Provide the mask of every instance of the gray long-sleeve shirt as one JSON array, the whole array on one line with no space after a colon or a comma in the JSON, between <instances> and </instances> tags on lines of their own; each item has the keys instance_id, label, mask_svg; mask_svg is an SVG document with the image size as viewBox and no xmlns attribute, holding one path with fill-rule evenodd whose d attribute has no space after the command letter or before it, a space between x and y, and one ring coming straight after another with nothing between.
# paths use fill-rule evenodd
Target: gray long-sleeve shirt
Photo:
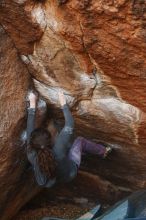
<instances>
[{"instance_id":1,"label":"gray long-sleeve shirt","mask_svg":"<svg viewBox=\"0 0 146 220\"><path fill-rule=\"evenodd\" d=\"M28 159L32 166L33 167L36 180L39 185L47 187L50 187L55 184L57 178L57 181L62 181L66 182L69 181L75 177L77 173L77 168L76 164L72 161L68 159L68 152L71 146L70 143L71 138L72 138L74 126L74 121L70 111L67 105L64 105L62 109L65 119L65 124L63 128L56 138L55 141L53 149L54 155L56 160L58 164L57 169L57 177L53 179L49 179L44 175L41 173L38 162L37 161L37 154L35 150L29 148L29 144L31 132L34 130L35 118L35 109L31 108L28 109L27 130L27 155Z\"/></svg>"}]
</instances>

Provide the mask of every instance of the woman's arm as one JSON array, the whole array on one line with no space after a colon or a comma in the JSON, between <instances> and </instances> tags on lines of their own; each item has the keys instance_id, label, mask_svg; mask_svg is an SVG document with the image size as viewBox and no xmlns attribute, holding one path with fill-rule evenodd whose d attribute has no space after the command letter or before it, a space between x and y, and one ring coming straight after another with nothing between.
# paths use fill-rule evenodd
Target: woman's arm
<instances>
[{"instance_id":1,"label":"woman's arm","mask_svg":"<svg viewBox=\"0 0 146 220\"><path fill-rule=\"evenodd\" d=\"M68 106L67 106L65 97L63 93L64 92L59 92L59 99L61 107L62 108L65 120L65 124L63 128L59 134L55 142L54 149L53 149L57 160L62 160L65 156L66 158L69 148L68 150L68 145L70 141L73 134L74 124L74 120Z\"/></svg>"},{"instance_id":2,"label":"woman's arm","mask_svg":"<svg viewBox=\"0 0 146 220\"><path fill-rule=\"evenodd\" d=\"M30 139L31 134L34 129L35 125L35 118L36 106L36 102L37 98L35 94L31 92L28 97L29 103L29 108L27 109L28 113L27 122L27 157L32 166L35 167L36 155L36 154L35 150L33 150L29 147Z\"/></svg>"},{"instance_id":3,"label":"woman's arm","mask_svg":"<svg viewBox=\"0 0 146 220\"><path fill-rule=\"evenodd\" d=\"M29 108L27 109L28 113L27 120L27 145L29 144L31 132L34 130L35 124L35 118L36 106L36 102L37 98L35 94L31 92L28 97L29 101Z\"/></svg>"},{"instance_id":4,"label":"woman's arm","mask_svg":"<svg viewBox=\"0 0 146 220\"><path fill-rule=\"evenodd\" d=\"M27 145L28 145L30 141L30 137L33 130L34 130L35 118L35 110L36 112L35 108L28 108L27 110L28 114L27 119Z\"/></svg>"},{"instance_id":5,"label":"woman's arm","mask_svg":"<svg viewBox=\"0 0 146 220\"><path fill-rule=\"evenodd\" d=\"M64 128L67 127L65 128L69 128L73 130L74 126L74 120L72 115L70 111L68 106L67 106L65 97L63 93L64 92L59 92L59 100L61 107L62 108L65 120L65 124Z\"/></svg>"}]
</instances>

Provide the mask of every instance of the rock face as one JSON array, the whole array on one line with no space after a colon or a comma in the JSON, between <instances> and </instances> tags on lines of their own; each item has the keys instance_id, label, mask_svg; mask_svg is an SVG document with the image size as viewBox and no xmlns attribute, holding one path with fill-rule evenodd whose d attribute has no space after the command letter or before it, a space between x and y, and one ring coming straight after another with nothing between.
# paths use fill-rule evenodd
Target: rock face
<instances>
[{"instance_id":1,"label":"rock face","mask_svg":"<svg viewBox=\"0 0 146 220\"><path fill-rule=\"evenodd\" d=\"M0 219L10 219L13 215L13 213L16 213L23 204L31 198L32 194L35 194L38 189L32 180L31 176L25 167L27 163L25 149L23 145L23 142L20 137L26 125L25 120L26 122L25 114L26 116L25 105L26 107L25 99L30 81L30 78L27 69L23 64L19 57L12 41L6 33L2 27L0 27L0 52L1 56L0 61L0 65L1 69L0 73L0 98L1 102L0 111L1 120L0 129L0 138L1 142L0 155L0 182L1 180L0 189Z\"/></svg>"},{"instance_id":2,"label":"rock face","mask_svg":"<svg viewBox=\"0 0 146 220\"><path fill-rule=\"evenodd\" d=\"M145 38L146 34L146 0L107 0L100 1L92 0L78 0L62 1L52 0L48 1L8 0L4 0L0 2L0 22L4 29L1 28L0 36L1 64L1 107L0 112L1 118L1 154L0 159L1 163L0 176L1 182L5 184L0 187L1 208L1 219L9 219L15 212L13 207L12 211L7 204L11 204L8 197L13 194L12 185L15 187L19 186L18 180L24 171L21 166L15 168L14 175L8 174L17 160L24 152L18 144L16 144L16 139L20 136L19 131L23 131L25 110L24 100L29 83L28 74L29 73L34 82L35 88L46 101L53 106L56 119L60 118L60 112L58 115L58 102L57 93L59 88L63 89L75 119L76 125L76 135L80 135L92 139L96 139L112 145L114 149L112 154L108 159L103 161L94 158L83 168L98 175L114 184L118 186L134 189L142 188L146 186L146 176L145 172L146 166L146 152L145 148L146 140L145 136L146 132L145 124L146 120L146 75L145 71L146 67L145 54L146 46L146 42ZM19 208L16 204L18 210L25 202L20 202ZM31 192L26 186L25 192Z\"/></svg>"}]
</instances>

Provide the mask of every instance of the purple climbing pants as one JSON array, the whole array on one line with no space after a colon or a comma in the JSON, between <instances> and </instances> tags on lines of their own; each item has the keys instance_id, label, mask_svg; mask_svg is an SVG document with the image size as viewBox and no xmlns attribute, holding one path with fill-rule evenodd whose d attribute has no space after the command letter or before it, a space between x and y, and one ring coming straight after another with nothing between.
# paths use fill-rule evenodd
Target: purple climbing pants
<instances>
[{"instance_id":1,"label":"purple climbing pants","mask_svg":"<svg viewBox=\"0 0 146 220\"><path fill-rule=\"evenodd\" d=\"M76 138L69 152L68 158L73 161L77 164L78 168L80 166L82 153L88 153L98 155L102 157L104 156L106 149L104 145L95 143L86 139L82 137L77 137L79 138Z\"/></svg>"}]
</instances>

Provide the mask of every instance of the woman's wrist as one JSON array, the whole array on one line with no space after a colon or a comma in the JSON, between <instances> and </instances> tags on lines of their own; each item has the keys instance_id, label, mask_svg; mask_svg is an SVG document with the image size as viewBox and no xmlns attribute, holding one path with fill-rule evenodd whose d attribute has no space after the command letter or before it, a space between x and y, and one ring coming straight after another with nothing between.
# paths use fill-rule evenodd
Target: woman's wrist
<instances>
[{"instance_id":1,"label":"woman's wrist","mask_svg":"<svg viewBox=\"0 0 146 220\"><path fill-rule=\"evenodd\" d=\"M32 108L36 108L37 98L37 96L32 92L31 92L28 97L29 101L29 107Z\"/></svg>"}]
</instances>

